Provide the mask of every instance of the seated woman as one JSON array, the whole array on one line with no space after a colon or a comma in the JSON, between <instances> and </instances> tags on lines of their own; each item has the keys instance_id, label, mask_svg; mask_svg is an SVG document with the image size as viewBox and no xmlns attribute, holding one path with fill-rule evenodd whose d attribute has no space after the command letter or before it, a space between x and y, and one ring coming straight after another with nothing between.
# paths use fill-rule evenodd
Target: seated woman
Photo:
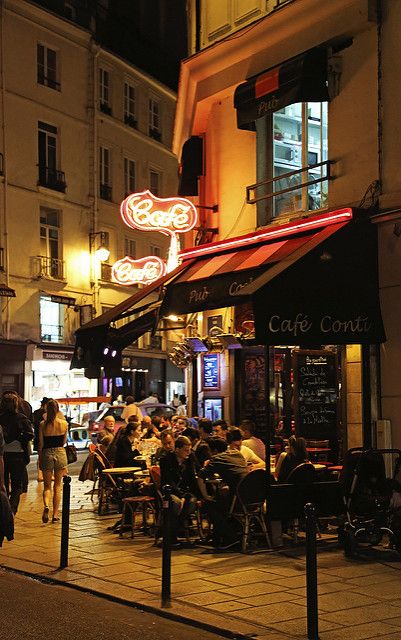
<instances>
[{"instance_id":1,"label":"seated woman","mask_svg":"<svg viewBox=\"0 0 401 640\"><path fill-rule=\"evenodd\" d=\"M308 454L306 450L306 440L302 437L295 437L294 435L289 438L288 450L280 455L276 465L275 476L278 482L285 483L292 470L299 465L308 461Z\"/></svg>"},{"instance_id":2,"label":"seated woman","mask_svg":"<svg viewBox=\"0 0 401 640\"><path fill-rule=\"evenodd\" d=\"M140 426L138 422L129 422L125 429L124 434L120 437L116 443L115 456L114 462L116 467L121 467L140 466L138 462L134 458L140 454L138 449L140 441Z\"/></svg>"}]
</instances>

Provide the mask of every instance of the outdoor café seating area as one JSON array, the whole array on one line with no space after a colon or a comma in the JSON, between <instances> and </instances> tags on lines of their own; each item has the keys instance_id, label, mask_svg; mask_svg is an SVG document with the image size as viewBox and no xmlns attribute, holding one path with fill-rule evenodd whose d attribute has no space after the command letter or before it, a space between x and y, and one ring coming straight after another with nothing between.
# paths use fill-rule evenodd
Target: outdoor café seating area
<instances>
[{"instance_id":1,"label":"outdoor caf\u00e9 seating area","mask_svg":"<svg viewBox=\"0 0 401 640\"><path fill-rule=\"evenodd\" d=\"M243 454L226 441L235 427L213 436L213 430L208 434L189 426L187 419L181 419L180 428L170 425L150 439L143 438L132 444L133 456L131 463L124 466L115 466L100 443L92 443L79 479L92 481L91 497L99 515L116 513L116 522L111 528L119 537L136 538L143 535L151 537L155 544L159 544L163 536L163 486L168 483L172 484L170 501L173 524L173 548L197 544L218 551L230 550L239 551L268 550L301 543L304 538L304 505L312 501L316 506L318 522L318 537L336 539L338 524L342 522L344 509L340 479L341 466L328 462L330 450L326 442L311 442L307 449L306 459L295 466L286 479L278 480L277 470L289 444L284 441L280 450L275 444L270 445L269 474L265 462L256 456L252 463L238 462ZM172 470L164 467L163 458L173 464L176 477L171 476ZM216 441L221 450L212 451ZM206 471L213 466L217 467L211 474ZM232 467L228 473L225 464ZM255 464L256 457L262 464Z\"/></svg>"}]
</instances>

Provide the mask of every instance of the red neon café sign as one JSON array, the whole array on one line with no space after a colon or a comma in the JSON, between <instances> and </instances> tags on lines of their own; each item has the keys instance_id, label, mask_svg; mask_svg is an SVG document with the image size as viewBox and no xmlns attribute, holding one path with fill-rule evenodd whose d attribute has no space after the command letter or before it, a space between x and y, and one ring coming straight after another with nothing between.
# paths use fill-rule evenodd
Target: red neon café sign
<instances>
[{"instance_id":1,"label":"red neon caf\u00e9 sign","mask_svg":"<svg viewBox=\"0 0 401 640\"><path fill-rule=\"evenodd\" d=\"M121 216L125 224L130 228L142 231L157 232L170 236L170 245L169 256L167 265L160 257L150 256L136 260L128 256L116 262L112 268L112 279L119 284L126 286L137 284L147 285L161 277L174 268L178 263L178 234L187 232L194 228L198 220L197 211L193 203L183 197L159 198L153 195L149 190L131 194L120 205Z\"/></svg>"}]
</instances>

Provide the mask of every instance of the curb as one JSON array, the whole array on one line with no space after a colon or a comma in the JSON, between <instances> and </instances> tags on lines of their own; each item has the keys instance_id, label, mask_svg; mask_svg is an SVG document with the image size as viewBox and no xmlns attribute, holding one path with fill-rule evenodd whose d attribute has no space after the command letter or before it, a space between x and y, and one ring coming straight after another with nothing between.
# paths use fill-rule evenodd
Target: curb
<instances>
[{"instance_id":1,"label":"curb","mask_svg":"<svg viewBox=\"0 0 401 640\"><path fill-rule=\"evenodd\" d=\"M15 573L46 584L53 584L66 587L104 599L118 604L122 604L138 610L153 614L163 618L178 622L216 634L221 637L229 638L233 640L256 638L260 634L254 633L244 634L232 631L204 622L195 620L180 614L148 605L125 600L125 599L98 591L97 590L79 586L66 581L39 574L34 574L25 570L11 568L0 564L0 568L7 572ZM277 638L290 638L289 635L273 630L279 634ZM267 633L272 632L267 629Z\"/></svg>"}]
</instances>

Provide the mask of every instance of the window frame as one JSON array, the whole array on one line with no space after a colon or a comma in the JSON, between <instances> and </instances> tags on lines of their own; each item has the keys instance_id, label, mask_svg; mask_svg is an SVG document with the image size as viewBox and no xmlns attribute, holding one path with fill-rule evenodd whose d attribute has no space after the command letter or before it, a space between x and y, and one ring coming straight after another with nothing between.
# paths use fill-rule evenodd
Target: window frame
<instances>
[{"instance_id":1,"label":"window frame","mask_svg":"<svg viewBox=\"0 0 401 640\"><path fill-rule=\"evenodd\" d=\"M125 236L124 239L124 257L127 256L133 258L131 259L136 259L137 253L137 243L135 239L128 237L130 236ZM131 249L133 248L135 249L132 253Z\"/></svg>"},{"instance_id":2,"label":"window frame","mask_svg":"<svg viewBox=\"0 0 401 640\"><path fill-rule=\"evenodd\" d=\"M136 128L137 124L137 115L136 117L137 109L137 87L133 83L128 80L124 80L124 122L135 128ZM132 90L133 96L130 95Z\"/></svg>"},{"instance_id":3,"label":"window frame","mask_svg":"<svg viewBox=\"0 0 401 640\"><path fill-rule=\"evenodd\" d=\"M160 142L162 138L162 109L161 100L153 96L149 96L148 109L148 120L149 136Z\"/></svg>"},{"instance_id":4,"label":"window frame","mask_svg":"<svg viewBox=\"0 0 401 640\"><path fill-rule=\"evenodd\" d=\"M99 96L99 109L107 115L112 115L111 96L111 72L107 68L103 66L99 66L98 88Z\"/></svg>"},{"instance_id":5,"label":"window frame","mask_svg":"<svg viewBox=\"0 0 401 640\"><path fill-rule=\"evenodd\" d=\"M65 341L65 306L66 305L51 301L49 296L44 295L40 295L39 302L39 315L40 337L41 342L52 344L63 344ZM44 322L49 313L49 307L46 312L42 308L42 302L52 305L57 305L58 309L58 320L59 324L54 325ZM44 333L43 327L47 327L58 327L58 333ZM48 336L55 336L59 339L49 340L44 339Z\"/></svg>"},{"instance_id":6,"label":"window frame","mask_svg":"<svg viewBox=\"0 0 401 640\"><path fill-rule=\"evenodd\" d=\"M136 161L126 156L124 158L124 193L126 197L131 194L136 192L136 186L137 172ZM131 188L131 181L132 177L131 170L133 167L133 188Z\"/></svg>"},{"instance_id":7,"label":"window frame","mask_svg":"<svg viewBox=\"0 0 401 640\"><path fill-rule=\"evenodd\" d=\"M42 42L37 42L36 60L37 80L37 84L44 86L57 91L61 91L61 85L59 79L59 50L51 48L46 44ZM50 54L54 54L54 66L49 65L49 58ZM40 59L42 50L43 56L43 61ZM53 72L54 77L51 77L51 72Z\"/></svg>"},{"instance_id":8,"label":"window frame","mask_svg":"<svg viewBox=\"0 0 401 640\"><path fill-rule=\"evenodd\" d=\"M162 190L162 176L161 172L156 169L150 167L149 172L149 189L154 196L158 196L160 197ZM152 183L152 175L153 175L157 176L158 182L157 188L155 191Z\"/></svg>"},{"instance_id":9,"label":"window frame","mask_svg":"<svg viewBox=\"0 0 401 640\"><path fill-rule=\"evenodd\" d=\"M103 145L99 145L99 189L100 197L106 200L111 201L112 197L112 171L111 148ZM105 162L106 154L109 161ZM107 197L104 196L107 190Z\"/></svg>"}]
</instances>

